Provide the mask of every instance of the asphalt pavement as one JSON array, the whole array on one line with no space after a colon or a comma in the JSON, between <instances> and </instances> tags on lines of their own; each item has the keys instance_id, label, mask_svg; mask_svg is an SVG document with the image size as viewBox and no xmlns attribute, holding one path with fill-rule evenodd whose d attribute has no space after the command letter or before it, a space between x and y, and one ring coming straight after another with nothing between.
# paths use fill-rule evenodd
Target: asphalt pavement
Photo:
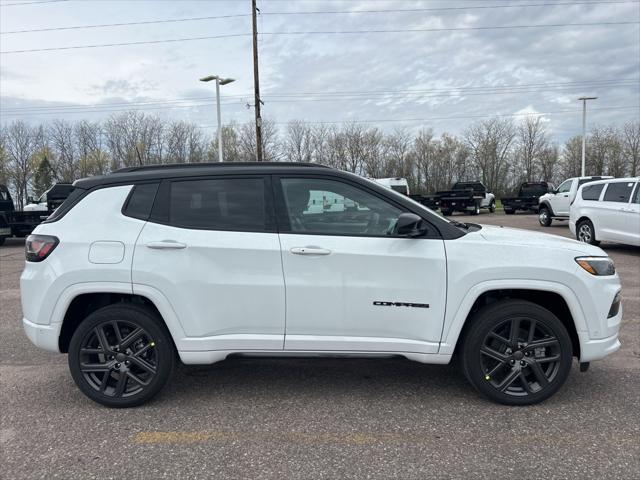
<instances>
[{"instance_id":1,"label":"asphalt pavement","mask_svg":"<svg viewBox=\"0 0 640 480\"><path fill-rule=\"evenodd\" d=\"M221 479L278 478L320 479L371 478L397 479L497 478L543 479L552 478L640 479L640 249L604 243L603 247L614 260L623 283L624 318L621 332L622 350L604 360L592 363L589 372L580 374L576 363L564 388L545 403L531 407L498 406L480 397L455 367L424 365L398 359L231 359L211 366L179 367L163 392L146 406L125 410L107 409L88 400L75 386L68 371L65 355L45 353L31 344L22 331L18 279L24 263L23 241L11 238L0 251L0 479L212 478ZM570 237L566 222L542 229L533 215L506 216L498 213L471 217L455 216L457 220L520 227Z\"/></svg>"}]
</instances>

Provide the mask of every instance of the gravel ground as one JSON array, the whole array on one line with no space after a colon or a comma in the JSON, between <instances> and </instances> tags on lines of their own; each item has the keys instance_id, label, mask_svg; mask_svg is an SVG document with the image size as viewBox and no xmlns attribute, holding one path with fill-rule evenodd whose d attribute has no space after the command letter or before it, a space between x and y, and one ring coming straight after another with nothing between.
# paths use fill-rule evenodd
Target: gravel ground
<instances>
[{"instance_id":1,"label":"gravel ground","mask_svg":"<svg viewBox=\"0 0 640 480\"><path fill-rule=\"evenodd\" d=\"M10 239L0 250L0 478L221 478L440 478L640 478L640 249L609 244L602 245L614 259L623 283L625 316L621 332L622 349L581 375L576 364L566 386L548 402L532 407L519 408L496 405L480 398L452 366L430 366L397 359L366 360L308 359L232 359L209 367L179 367L167 388L152 403L130 410L105 409L85 398L74 385L66 367L66 356L46 353L35 348L22 333L18 282L24 259L22 241ZM533 215L508 216L498 214L455 218L542 231ZM559 223L543 231L569 237L566 223Z\"/></svg>"}]
</instances>

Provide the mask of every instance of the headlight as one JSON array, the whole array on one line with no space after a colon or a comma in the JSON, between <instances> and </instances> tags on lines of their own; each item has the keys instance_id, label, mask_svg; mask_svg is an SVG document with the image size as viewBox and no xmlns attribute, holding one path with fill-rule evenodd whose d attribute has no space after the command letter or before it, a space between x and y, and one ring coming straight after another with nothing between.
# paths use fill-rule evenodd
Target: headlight
<instances>
[{"instance_id":1,"label":"headlight","mask_svg":"<svg viewBox=\"0 0 640 480\"><path fill-rule=\"evenodd\" d=\"M582 268L591 274L597 276L615 275L615 269L614 262L608 257L578 257L574 259Z\"/></svg>"}]
</instances>

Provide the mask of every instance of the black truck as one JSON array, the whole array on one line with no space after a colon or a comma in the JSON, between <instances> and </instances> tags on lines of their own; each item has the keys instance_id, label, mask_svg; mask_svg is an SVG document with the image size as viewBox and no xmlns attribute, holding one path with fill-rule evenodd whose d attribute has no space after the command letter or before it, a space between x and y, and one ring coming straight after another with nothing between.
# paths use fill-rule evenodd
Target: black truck
<instances>
[{"instance_id":1,"label":"black truck","mask_svg":"<svg viewBox=\"0 0 640 480\"><path fill-rule=\"evenodd\" d=\"M457 211L468 213L475 215L479 214L482 208L487 208L492 214L495 210L495 198L493 194L489 192L483 183L479 181L471 182L456 182L449 191L436 192L439 198L439 207L443 215L447 216Z\"/></svg>"},{"instance_id":2,"label":"black truck","mask_svg":"<svg viewBox=\"0 0 640 480\"><path fill-rule=\"evenodd\" d=\"M73 186L68 184L56 184L41 197L43 201L42 208L36 210L24 211L20 211L16 210L12 197L6 185L0 184L0 245L4 244L5 239L12 236L19 237L23 237L29 235L38 224L53 212L67 197L73 189Z\"/></svg>"},{"instance_id":3,"label":"black truck","mask_svg":"<svg viewBox=\"0 0 640 480\"><path fill-rule=\"evenodd\" d=\"M415 201L423 205L432 210L436 210L439 208L440 198L438 194L432 195L414 194L410 194L409 197Z\"/></svg>"},{"instance_id":4,"label":"black truck","mask_svg":"<svg viewBox=\"0 0 640 480\"><path fill-rule=\"evenodd\" d=\"M513 214L517 211L525 211L537 213L539 206L539 197L549 192L554 190L554 185L548 182L525 182L520 185L517 197L505 197L501 198L502 204L505 214Z\"/></svg>"}]
</instances>

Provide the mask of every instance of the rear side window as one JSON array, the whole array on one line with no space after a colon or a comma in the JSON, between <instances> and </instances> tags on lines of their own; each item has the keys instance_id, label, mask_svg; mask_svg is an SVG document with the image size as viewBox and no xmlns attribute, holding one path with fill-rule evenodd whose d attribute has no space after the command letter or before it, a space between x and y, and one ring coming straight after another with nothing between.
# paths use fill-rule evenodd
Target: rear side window
<instances>
[{"instance_id":1,"label":"rear side window","mask_svg":"<svg viewBox=\"0 0 640 480\"><path fill-rule=\"evenodd\" d=\"M630 199L634 184L633 182L615 182L613 183L609 183L603 199L604 201L615 202L627 203Z\"/></svg>"},{"instance_id":2,"label":"rear side window","mask_svg":"<svg viewBox=\"0 0 640 480\"><path fill-rule=\"evenodd\" d=\"M136 185L131 193L122 214L143 220L147 220L149 218L158 188L159 183L155 183L151 184L144 184Z\"/></svg>"},{"instance_id":3,"label":"rear side window","mask_svg":"<svg viewBox=\"0 0 640 480\"><path fill-rule=\"evenodd\" d=\"M596 185L591 185L583 187L582 192L582 200L598 200L603 189L605 184L598 184Z\"/></svg>"},{"instance_id":4,"label":"rear side window","mask_svg":"<svg viewBox=\"0 0 640 480\"><path fill-rule=\"evenodd\" d=\"M265 231L267 226L266 195L265 181L261 178L232 178L228 179L213 179L178 181L173 181L169 188L168 224L183 228L236 231Z\"/></svg>"}]
</instances>

